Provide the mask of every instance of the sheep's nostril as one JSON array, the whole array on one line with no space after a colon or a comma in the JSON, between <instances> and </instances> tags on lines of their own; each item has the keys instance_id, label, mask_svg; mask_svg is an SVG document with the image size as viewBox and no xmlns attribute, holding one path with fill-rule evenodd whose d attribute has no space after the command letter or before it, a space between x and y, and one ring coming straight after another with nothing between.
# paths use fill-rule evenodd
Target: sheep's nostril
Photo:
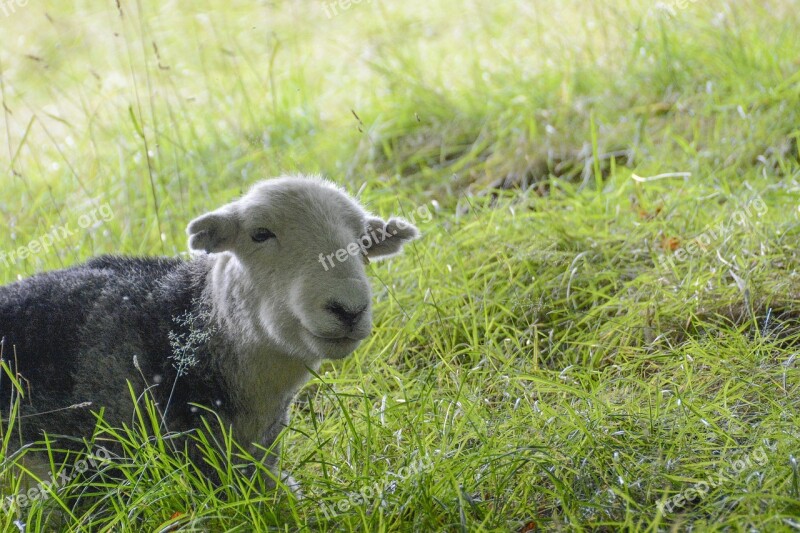
<instances>
[{"instance_id":1,"label":"sheep's nostril","mask_svg":"<svg viewBox=\"0 0 800 533\"><path fill-rule=\"evenodd\" d=\"M349 308L337 302L330 302L326 305L326 309L330 312L346 325L350 327L353 327L358 319L363 314L367 307L366 305L358 309Z\"/></svg>"}]
</instances>

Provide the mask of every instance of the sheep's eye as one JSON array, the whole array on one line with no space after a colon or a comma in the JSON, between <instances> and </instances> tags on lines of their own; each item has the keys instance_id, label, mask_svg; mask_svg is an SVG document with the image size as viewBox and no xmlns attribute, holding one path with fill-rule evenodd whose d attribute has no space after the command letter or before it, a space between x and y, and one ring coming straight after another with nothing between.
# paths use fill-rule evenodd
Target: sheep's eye
<instances>
[{"instance_id":1,"label":"sheep's eye","mask_svg":"<svg viewBox=\"0 0 800 533\"><path fill-rule=\"evenodd\" d=\"M269 230L265 228L259 228L252 233L251 237L253 241L257 243L261 243L266 241L272 238L275 238L275 234Z\"/></svg>"}]
</instances>

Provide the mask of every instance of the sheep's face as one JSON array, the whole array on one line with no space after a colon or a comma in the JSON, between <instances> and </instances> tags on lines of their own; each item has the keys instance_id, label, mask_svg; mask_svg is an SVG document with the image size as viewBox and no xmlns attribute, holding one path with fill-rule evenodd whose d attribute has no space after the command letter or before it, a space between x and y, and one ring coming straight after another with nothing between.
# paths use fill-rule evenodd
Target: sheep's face
<instances>
[{"instance_id":1,"label":"sheep's face","mask_svg":"<svg viewBox=\"0 0 800 533\"><path fill-rule=\"evenodd\" d=\"M279 178L258 183L241 199L196 219L188 227L191 250L230 254L240 268L237 272L246 288L243 302L235 305L260 331L293 355L307 359L342 358L353 352L370 333L372 325L371 292L365 265L372 259L379 259L399 253L405 243L418 237L418 229L401 219L384 220L369 215L358 203L335 185L317 178Z\"/></svg>"}]
</instances>

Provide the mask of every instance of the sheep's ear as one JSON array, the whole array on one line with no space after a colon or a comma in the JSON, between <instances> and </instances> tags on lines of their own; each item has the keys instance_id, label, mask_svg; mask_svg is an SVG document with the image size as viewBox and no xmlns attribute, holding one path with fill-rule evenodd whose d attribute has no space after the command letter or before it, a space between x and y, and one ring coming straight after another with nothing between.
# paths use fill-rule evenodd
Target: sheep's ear
<instances>
[{"instance_id":1,"label":"sheep's ear","mask_svg":"<svg viewBox=\"0 0 800 533\"><path fill-rule=\"evenodd\" d=\"M367 250L367 257L370 259L380 259L392 256L401 252L404 245L420 236L419 230L411 223L401 218L392 218L387 222L380 218L374 217L368 219L368 236L370 237L371 245Z\"/></svg>"},{"instance_id":2,"label":"sheep's ear","mask_svg":"<svg viewBox=\"0 0 800 533\"><path fill-rule=\"evenodd\" d=\"M228 205L216 211L208 213L197 218L190 223L187 229L190 249L194 251L203 251L209 253L217 253L231 250L239 233L240 227L239 219L236 211L232 206Z\"/></svg>"}]
</instances>

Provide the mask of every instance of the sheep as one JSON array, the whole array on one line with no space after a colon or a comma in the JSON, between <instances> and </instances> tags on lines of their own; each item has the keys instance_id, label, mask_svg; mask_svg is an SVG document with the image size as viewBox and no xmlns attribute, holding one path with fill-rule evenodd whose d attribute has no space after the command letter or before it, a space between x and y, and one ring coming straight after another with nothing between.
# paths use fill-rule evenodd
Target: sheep
<instances>
[{"instance_id":1,"label":"sheep","mask_svg":"<svg viewBox=\"0 0 800 533\"><path fill-rule=\"evenodd\" d=\"M278 450L274 440L288 423L289 408L298 391L325 359L341 359L351 354L372 331L371 291L364 264L400 253L404 245L420 236L416 227L401 218L382 219L368 213L354 198L332 183L319 177L289 176L257 182L244 196L194 220L187 226L191 259L102 256L72 268L40 274L0 288L0 334L5 358L27 386L30 394L21 404L22 435L25 441L40 439L44 433L89 437L96 421L91 411L104 408L104 418L114 426L131 420L133 406L127 382L139 393L149 386L170 431L182 432L201 427L202 405L215 411L236 440L255 454L257 444L274 451L264 461L274 473ZM298 486L290 476L277 472L293 490ZM7 396L9 388L6 377L2 389Z\"/></svg>"}]
</instances>

